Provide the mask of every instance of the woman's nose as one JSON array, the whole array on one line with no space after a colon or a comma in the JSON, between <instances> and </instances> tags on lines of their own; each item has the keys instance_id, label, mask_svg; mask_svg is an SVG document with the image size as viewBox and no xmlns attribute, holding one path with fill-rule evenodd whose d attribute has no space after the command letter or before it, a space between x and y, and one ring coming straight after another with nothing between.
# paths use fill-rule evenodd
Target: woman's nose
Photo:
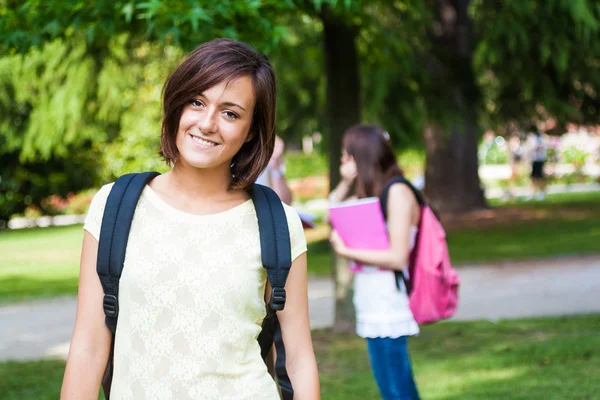
<instances>
[{"instance_id":1,"label":"woman's nose","mask_svg":"<svg viewBox=\"0 0 600 400\"><path fill-rule=\"evenodd\" d=\"M200 128L201 132L207 134L216 132L217 128L215 111L209 110L203 114L198 121L198 127Z\"/></svg>"}]
</instances>

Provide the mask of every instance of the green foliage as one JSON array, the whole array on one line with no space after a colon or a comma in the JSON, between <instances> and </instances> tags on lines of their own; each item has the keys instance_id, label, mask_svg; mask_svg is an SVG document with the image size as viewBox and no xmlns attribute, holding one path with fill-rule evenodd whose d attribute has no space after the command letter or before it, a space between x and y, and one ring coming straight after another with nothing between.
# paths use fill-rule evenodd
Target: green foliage
<instances>
[{"instance_id":1,"label":"green foliage","mask_svg":"<svg viewBox=\"0 0 600 400\"><path fill-rule=\"evenodd\" d=\"M596 40L600 27L600 8L591 0L543 2L539 0L508 1L470 0L469 16L475 28L475 52L455 46L457 38L444 26L440 4L449 2L428 0L377 1L319 0L251 1L225 0L218 3L194 0L65 0L60 2L0 0L0 38L7 56L0 58L0 151L4 154L16 152L19 161L32 163L66 156L83 148L97 161L95 182L107 181L129 170L166 169L157 156L160 114L160 89L168 73L189 49L210 38L222 36L248 41L267 54L278 71L279 96L277 133L293 143L318 130L327 136L333 118L326 112L326 83L324 75L323 20L356 31L360 70L362 114L365 121L380 123L389 131L397 148L420 147L423 124L479 119L486 128L556 116L559 121L597 122L600 108L596 94L600 85L600 42Z\"/></svg>"},{"instance_id":2,"label":"green foliage","mask_svg":"<svg viewBox=\"0 0 600 400\"><path fill-rule=\"evenodd\" d=\"M289 180L314 176L326 175L328 170L328 161L325 155L317 153L313 153L309 155L299 152L290 152L286 154L286 178Z\"/></svg>"},{"instance_id":3,"label":"green foliage","mask_svg":"<svg viewBox=\"0 0 600 400\"><path fill-rule=\"evenodd\" d=\"M506 146L500 146L494 141L490 144L480 143L478 151L480 164L486 164L490 165L505 164L508 162L508 151Z\"/></svg>"},{"instance_id":4,"label":"green foliage","mask_svg":"<svg viewBox=\"0 0 600 400\"><path fill-rule=\"evenodd\" d=\"M106 182L125 172L154 169L164 170L165 166L158 157L160 124L160 93L164 80L171 68L179 62L182 52L178 48L133 42L126 34L112 39L103 56L99 58L87 47L83 38L72 38L67 41L57 40L46 44L41 49L33 48L25 54L0 58L0 121L0 125L3 129L0 138L0 158L2 162L0 172L0 220L5 220L32 204L44 209L41 199L54 194L61 196Z\"/></svg>"},{"instance_id":5,"label":"green foliage","mask_svg":"<svg viewBox=\"0 0 600 400\"><path fill-rule=\"evenodd\" d=\"M473 0L470 9L470 15L476 26L478 41L474 62L479 84L484 93L484 108L489 124L501 124L513 120L524 124L537 120L544 120L549 116L554 116L561 122L572 121L597 123L600 114L600 101L596 93L600 87L600 75L597 70L600 65L600 43L597 39L600 28L600 8L595 0L559 1L544 1L530 0L503 2L487 0Z\"/></svg>"},{"instance_id":6,"label":"green foliage","mask_svg":"<svg viewBox=\"0 0 600 400\"><path fill-rule=\"evenodd\" d=\"M591 155L590 153L576 145L571 145L564 149L561 155L563 161L569 163L573 164L578 172L582 172L581 171L587 160Z\"/></svg>"}]
</instances>

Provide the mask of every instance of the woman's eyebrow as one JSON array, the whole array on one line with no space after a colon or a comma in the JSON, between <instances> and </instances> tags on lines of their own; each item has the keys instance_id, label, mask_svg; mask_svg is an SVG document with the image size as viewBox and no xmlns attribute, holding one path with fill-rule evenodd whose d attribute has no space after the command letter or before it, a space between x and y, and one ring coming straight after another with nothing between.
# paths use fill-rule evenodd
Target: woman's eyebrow
<instances>
[{"instance_id":1,"label":"woman's eyebrow","mask_svg":"<svg viewBox=\"0 0 600 400\"><path fill-rule=\"evenodd\" d=\"M225 103L220 103L224 106L233 107L237 107L244 111L246 111L246 109L240 105L237 104L232 102L223 102Z\"/></svg>"},{"instance_id":2,"label":"woman's eyebrow","mask_svg":"<svg viewBox=\"0 0 600 400\"><path fill-rule=\"evenodd\" d=\"M236 103L230 102L225 102L221 103L222 106L231 107L237 107L244 111L246 111L246 109L240 105ZM202 99L208 100L208 98L203 94L205 93L201 93L197 96L200 97L204 98Z\"/></svg>"}]
</instances>

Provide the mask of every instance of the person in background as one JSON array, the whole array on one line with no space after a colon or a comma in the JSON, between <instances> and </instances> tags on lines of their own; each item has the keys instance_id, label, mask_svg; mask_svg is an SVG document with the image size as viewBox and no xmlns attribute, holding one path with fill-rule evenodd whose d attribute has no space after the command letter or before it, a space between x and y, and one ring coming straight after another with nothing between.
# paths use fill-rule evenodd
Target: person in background
<instances>
[{"instance_id":1,"label":"person in background","mask_svg":"<svg viewBox=\"0 0 600 400\"><path fill-rule=\"evenodd\" d=\"M508 186L505 193L503 197L505 199L511 199L515 197L512 191L515 187L517 182L523 159L523 150L521 145L521 141L518 135L515 134L510 137L508 141L508 160L510 168L510 175L508 181Z\"/></svg>"},{"instance_id":2,"label":"person in background","mask_svg":"<svg viewBox=\"0 0 600 400\"><path fill-rule=\"evenodd\" d=\"M292 201L293 197L292 193L287 183L285 176L284 154L285 146L284 141L278 135L276 138L273 154L266 168L258 178L256 183L267 186L273 189L284 203L290 205Z\"/></svg>"},{"instance_id":3,"label":"person in background","mask_svg":"<svg viewBox=\"0 0 600 400\"><path fill-rule=\"evenodd\" d=\"M532 151L531 158L532 164L531 171L531 177L532 193L531 198L538 200L542 200L545 198L547 182L544 172L544 167L547 156L547 151L545 142L542 134L535 126L531 129L534 133L532 137Z\"/></svg>"},{"instance_id":4,"label":"person in background","mask_svg":"<svg viewBox=\"0 0 600 400\"><path fill-rule=\"evenodd\" d=\"M390 243L390 248L385 250L356 250L347 248L337 232L333 232L330 239L335 254L364 266L356 271L354 279L354 304L356 312L356 331L359 336L366 339L370 363L381 395L384 400L419 400L419 395L413 376L407 345L408 337L419 333L419 328L409 307L407 291L403 283L397 285L395 271L406 269L410 252L414 246L420 218L420 207L414 194L406 184L396 183L390 187L388 197L387 224ZM387 134L381 127L374 125L359 125L351 128L344 134L340 172L342 180L330 196L330 201L336 203L355 197L360 199L380 196L385 186L392 178L403 176Z\"/></svg>"}]
</instances>

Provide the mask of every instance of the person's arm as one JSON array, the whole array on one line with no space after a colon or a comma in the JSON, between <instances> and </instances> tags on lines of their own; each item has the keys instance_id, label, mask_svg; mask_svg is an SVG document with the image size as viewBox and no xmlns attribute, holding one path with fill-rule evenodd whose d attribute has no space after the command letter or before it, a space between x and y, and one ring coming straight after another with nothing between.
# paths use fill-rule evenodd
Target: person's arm
<instances>
[{"instance_id":1,"label":"person's arm","mask_svg":"<svg viewBox=\"0 0 600 400\"><path fill-rule=\"evenodd\" d=\"M265 173L269 174L267 178L269 185L278 195L283 203L290 205L293 197L292 193L287 183L284 173L284 160L285 142L278 136L276 135L273 153L270 160Z\"/></svg>"},{"instance_id":2,"label":"person's arm","mask_svg":"<svg viewBox=\"0 0 600 400\"><path fill-rule=\"evenodd\" d=\"M269 167L266 172L269 174L269 180L272 188L278 195L283 203L290 205L292 201L293 197L292 193L288 185L283 171L280 165L276 165L278 166Z\"/></svg>"},{"instance_id":3,"label":"person's arm","mask_svg":"<svg viewBox=\"0 0 600 400\"><path fill-rule=\"evenodd\" d=\"M70 348L60 396L60 400L97 400L103 374L105 370L109 356L111 341L111 334L104 322L103 299L104 293L96 271L96 261L98 249L98 241L88 232L84 230L84 235L81 259L77 307L75 326Z\"/></svg>"},{"instance_id":4,"label":"person's arm","mask_svg":"<svg viewBox=\"0 0 600 400\"><path fill-rule=\"evenodd\" d=\"M414 195L409 187L404 184L398 183L391 186L388 196L388 227L390 243L390 248L386 250L362 250L350 249L346 247L337 232L333 232L330 240L334 251L339 255L345 258L353 260L364 265L371 265L394 270L401 270L405 268L409 256L410 236L410 232L415 211L419 207Z\"/></svg>"},{"instance_id":5,"label":"person's arm","mask_svg":"<svg viewBox=\"0 0 600 400\"><path fill-rule=\"evenodd\" d=\"M307 266L307 256L304 252L294 260L287 279L285 288L286 294L286 302L283 310L277 312L281 327L286 353L286 366L294 391L294 399L301 400L320 400L320 387L316 360L312 343L309 320L308 307ZM270 289L267 297L270 298Z\"/></svg>"}]
</instances>

